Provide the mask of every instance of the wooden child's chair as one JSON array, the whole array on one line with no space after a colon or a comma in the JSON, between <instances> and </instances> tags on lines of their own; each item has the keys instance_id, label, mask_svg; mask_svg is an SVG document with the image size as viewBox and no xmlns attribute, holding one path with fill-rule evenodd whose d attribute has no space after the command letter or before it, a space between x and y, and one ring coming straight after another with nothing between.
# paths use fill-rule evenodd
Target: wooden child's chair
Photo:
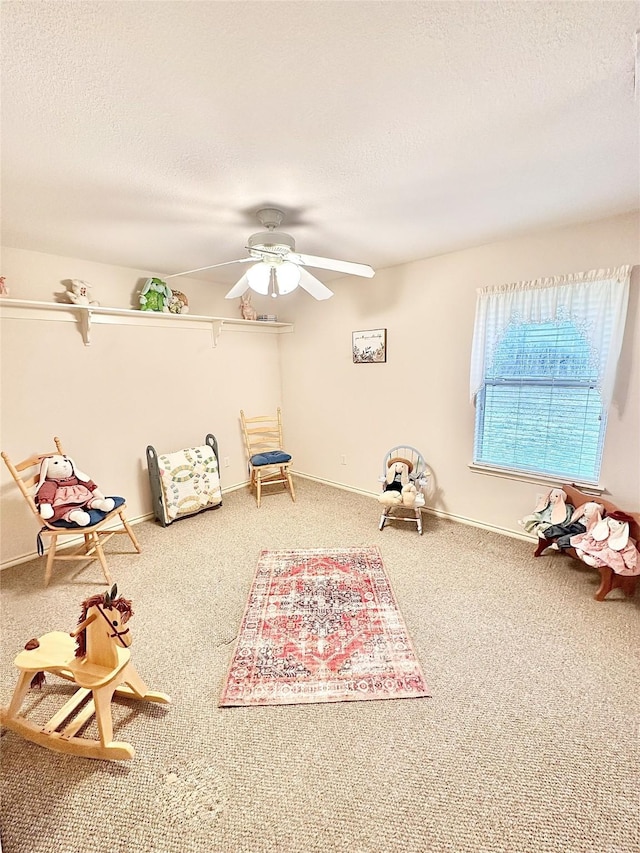
<instances>
[{"instance_id":1,"label":"wooden child's chair","mask_svg":"<svg viewBox=\"0 0 640 853\"><path fill-rule=\"evenodd\" d=\"M39 535L39 552L43 554L44 546L40 552L40 537L46 536L50 538L45 570L45 586L49 584L54 561L84 561L99 560L107 585L112 583L105 556L103 546L112 536L119 534L128 535L137 553L141 553L141 548L125 515L126 504L123 498L114 497L115 507L109 512L89 510L90 522L86 527L67 521L48 521L42 518L33 496L33 490L38 482L40 465L44 458L55 455L65 455L60 439L56 436L54 440L56 449L46 453L33 454L15 465L5 452L0 453L2 457L41 528ZM83 534L84 543L70 553L58 554L58 539L71 536L77 537L79 533ZM121 527L114 529L107 529L118 517Z\"/></svg>"},{"instance_id":2,"label":"wooden child's chair","mask_svg":"<svg viewBox=\"0 0 640 853\"><path fill-rule=\"evenodd\" d=\"M379 529L383 530L386 524L391 520L414 523L420 536L423 532L422 511L425 505L424 489L427 487L430 475L424 457L415 447L405 445L393 447L384 457L380 482L388 484L394 480L393 473L398 462L405 469L407 482L413 484L411 504L407 505L401 498L401 486L397 485L397 491L389 490L397 496L398 503L385 505L379 520Z\"/></svg>"},{"instance_id":3,"label":"wooden child's chair","mask_svg":"<svg viewBox=\"0 0 640 853\"><path fill-rule=\"evenodd\" d=\"M275 415L259 416L247 418L242 409L240 413L241 423L250 472L250 488L256 488L257 507L260 507L263 485L283 484L284 488L288 487L293 501L295 502L295 493L290 470L292 456L283 450L283 436L281 411L279 407Z\"/></svg>"},{"instance_id":4,"label":"wooden child's chair","mask_svg":"<svg viewBox=\"0 0 640 853\"><path fill-rule=\"evenodd\" d=\"M115 584L111 590L91 597L83 602L78 626L70 633L55 631L29 641L13 661L20 672L10 705L0 709L0 723L29 741L58 752L95 759L127 760L136 754L130 744L113 740L111 704L114 695L165 704L171 701L167 694L150 691L130 661L131 634L127 624L132 612L131 602L118 596ZM65 704L44 724L38 724L19 713L30 687L43 687L45 673L51 673L76 684L77 690ZM100 739L90 739L77 734L95 715Z\"/></svg>"}]
</instances>

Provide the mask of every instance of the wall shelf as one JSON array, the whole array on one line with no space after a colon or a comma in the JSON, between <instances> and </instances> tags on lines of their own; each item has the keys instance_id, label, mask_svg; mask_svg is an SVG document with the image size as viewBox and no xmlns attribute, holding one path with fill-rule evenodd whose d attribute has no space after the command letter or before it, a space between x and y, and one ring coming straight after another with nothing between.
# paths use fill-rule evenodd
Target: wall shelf
<instances>
[{"instance_id":1,"label":"wall shelf","mask_svg":"<svg viewBox=\"0 0 640 853\"><path fill-rule=\"evenodd\" d=\"M81 306L70 303L53 303L4 297L0 299L0 316L12 319L32 319L76 323L81 333L85 346L90 345L93 326L99 324L124 325L141 325L190 329L201 329L204 323L212 329L212 346L216 346L221 332L226 329L233 328L238 331L279 334L293 331L293 324L289 323L256 321L221 317L141 311L134 309L115 308L100 306Z\"/></svg>"}]
</instances>

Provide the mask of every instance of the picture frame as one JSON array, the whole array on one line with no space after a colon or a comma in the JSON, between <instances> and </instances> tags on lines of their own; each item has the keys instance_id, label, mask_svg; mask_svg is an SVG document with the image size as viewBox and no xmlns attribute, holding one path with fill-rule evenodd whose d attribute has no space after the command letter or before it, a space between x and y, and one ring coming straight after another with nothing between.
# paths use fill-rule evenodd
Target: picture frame
<instances>
[{"instance_id":1,"label":"picture frame","mask_svg":"<svg viewBox=\"0 0 640 853\"><path fill-rule=\"evenodd\" d=\"M352 352L354 364L364 364L385 363L387 359L387 328L379 329L356 331L352 332Z\"/></svg>"}]
</instances>

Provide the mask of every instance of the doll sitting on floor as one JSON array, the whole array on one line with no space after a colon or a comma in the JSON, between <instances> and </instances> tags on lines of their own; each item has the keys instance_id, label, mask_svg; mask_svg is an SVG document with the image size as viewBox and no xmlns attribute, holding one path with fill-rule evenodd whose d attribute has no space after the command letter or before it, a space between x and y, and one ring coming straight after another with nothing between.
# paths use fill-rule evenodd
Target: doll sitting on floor
<instances>
[{"instance_id":1,"label":"doll sitting on floor","mask_svg":"<svg viewBox=\"0 0 640 853\"><path fill-rule=\"evenodd\" d=\"M42 518L51 523L63 520L84 527L90 524L91 518L86 510L95 509L107 513L114 509L115 501L111 498L106 498L96 485L87 475L76 469L73 460L66 456L54 455L43 458L41 463L39 479L34 498Z\"/></svg>"},{"instance_id":2,"label":"doll sitting on floor","mask_svg":"<svg viewBox=\"0 0 640 853\"><path fill-rule=\"evenodd\" d=\"M602 519L604 512L604 506L596 502L587 502L576 508L568 522L561 524L554 524L546 528L539 534L540 538L534 556L539 557L546 549L561 550L571 547L570 541L571 537L589 530Z\"/></svg>"}]
</instances>

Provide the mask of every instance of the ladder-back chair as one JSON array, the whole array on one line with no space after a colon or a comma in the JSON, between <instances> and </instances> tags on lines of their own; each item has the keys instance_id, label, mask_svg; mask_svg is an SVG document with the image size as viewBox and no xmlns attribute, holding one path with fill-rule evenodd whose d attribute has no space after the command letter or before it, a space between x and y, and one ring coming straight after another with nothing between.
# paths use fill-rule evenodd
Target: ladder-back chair
<instances>
[{"instance_id":1,"label":"ladder-back chair","mask_svg":"<svg viewBox=\"0 0 640 853\"><path fill-rule=\"evenodd\" d=\"M56 449L45 453L33 454L15 465L5 452L0 453L3 459L41 528L38 537L38 549L41 555L44 551L44 544L41 551L41 537L50 537L45 570L45 586L49 584L54 561L86 561L99 560L107 584L112 584L102 544L118 533L128 535L137 553L141 552L140 546L125 516L126 505L123 498L114 497L115 507L109 512L104 512L94 509L88 510L90 521L88 525L83 526L67 521L47 521L41 516L34 498L34 488L38 483L40 466L44 458L56 455L65 456L60 438L54 437ZM76 537L82 533L84 542L70 553L58 554L58 539L71 536ZM105 529L119 519L121 527L114 529Z\"/></svg>"},{"instance_id":2,"label":"ladder-back chair","mask_svg":"<svg viewBox=\"0 0 640 853\"><path fill-rule=\"evenodd\" d=\"M242 409L240 413L241 425L248 459L250 478L250 488L256 488L257 507L260 507L263 486L268 485L281 484L290 491L292 500L295 501L295 492L290 471L291 455L283 451L283 435L281 409L277 408L277 414L247 418Z\"/></svg>"}]
</instances>

